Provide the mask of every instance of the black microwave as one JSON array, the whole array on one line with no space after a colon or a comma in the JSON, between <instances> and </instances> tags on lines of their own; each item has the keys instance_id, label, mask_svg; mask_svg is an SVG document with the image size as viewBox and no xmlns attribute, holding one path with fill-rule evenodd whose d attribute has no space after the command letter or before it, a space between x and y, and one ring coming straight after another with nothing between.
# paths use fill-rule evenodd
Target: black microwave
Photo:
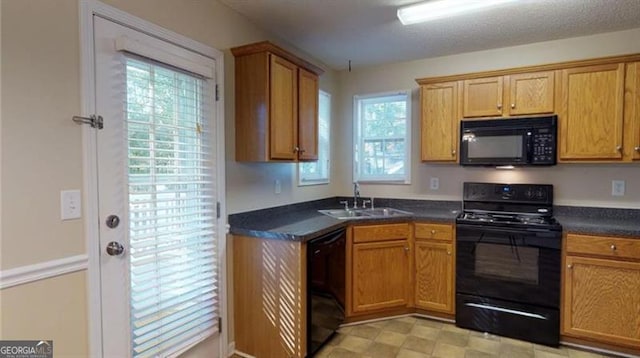
<instances>
[{"instance_id":1,"label":"black microwave","mask_svg":"<svg viewBox=\"0 0 640 358\"><path fill-rule=\"evenodd\" d=\"M517 166L547 166L556 164L557 142L557 115L536 117L474 120L462 120L460 134L460 164L464 166L506 166L510 165Z\"/></svg>"}]
</instances>

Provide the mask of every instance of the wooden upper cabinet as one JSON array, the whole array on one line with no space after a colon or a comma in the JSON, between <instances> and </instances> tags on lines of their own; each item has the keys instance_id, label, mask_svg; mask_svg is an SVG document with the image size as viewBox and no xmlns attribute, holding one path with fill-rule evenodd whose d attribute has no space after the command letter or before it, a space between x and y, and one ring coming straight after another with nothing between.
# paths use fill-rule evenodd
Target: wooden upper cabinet
<instances>
[{"instance_id":1,"label":"wooden upper cabinet","mask_svg":"<svg viewBox=\"0 0 640 358\"><path fill-rule=\"evenodd\" d=\"M560 159L565 161L596 160L620 160L623 156L623 115L625 63L619 63L566 69L559 71L561 78L561 88L558 102Z\"/></svg>"},{"instance_id":2,"label":"wooden upper cabinet","mask_svg":"<svg viewBox=\"0 0 640 358\"><path fill-rule=\"evenodd\" d=\"M236 161L291 162L309 160L317 160L318 130L318 77L323 71L312 64L268 42L261 42L231 49L235 59L236 143Z\"/></svg>"},{"instance_id":3,"label":"wooden upper cabinet","mask_svg":"<svg viewBox=\"0 0 640 358\"><path fill-rule=\"evenodd\" d=\"M299 111L298 115L299 119L298 134L299 160L304 161L313 161L318 159L318 124L319 102L319 91L318 76L311 72L300 68L298 71Z\"/></svg>"},{"instance_id":4,"label":"wooden upper cabinet","mask_svg":"<svg viewBox=\"0 0 640 358\"><path fill-rule=\"evenodd\" d=\"M464 80L463 117L479 117L514 116L550 113L554 113L554 95L555 75L553 71L545 71L541 72L512 74L512 75Z\"/></svg>"},{"instance_id":5,"label":"wooden upper cabinet","mask_svg":"<svg viewBox=\"0 0 640 358\"><path fill-rule=\"evenodd\" d=\"M269 115L270 119L270 159L296 160L298 152L298 86L297 67L293 63L270 53L270 111Z\"/></svg>"},{"instance_id":6,"label":"wooden upper cabinet","mask_svg":"<svg viewBox=\"0 0 640 358\"><path fill-rule=\"evenodd\" d=\"M463 117L489 117L502 115L503 99L503 76L493 77L465 80L463 83Z\"/></svg>"},{"instance_id":7,"label":"wooden upper cabinet","mask_svg":"<svg viewBox=\"0 0 640 358\"><path fill-rule=\"evenodd\" d=\"M459 123L458 104L458 82L448 82L448 83L421 85L421 161L448 162L457 162L458 125Z\"/></svg>"},{"instance_id":8,"label":"wooden upper cabinet","mask_svg":"<svg viewBox=\"0 0 640 358\"><path fill-rule=\"evenodd\" d=\"M640 160L640 61L626 64L625 93L625 109L624 107L625 122L624 153L625 159Z\"/></svg>"},{"instance_id":9,"label":"wooden upper cabinet","mask_svg":"<svg viewBox=\"0 0 640 358\"><path fill-rule=\"evenodd\" d=\"M509 98L507 102L508 106L508 113L510 116L534 114L554 113L554 94L555 76L553 71L546 71L546 72L515 74L506 77L509 87Z\"/></svg>"}]
</instances>

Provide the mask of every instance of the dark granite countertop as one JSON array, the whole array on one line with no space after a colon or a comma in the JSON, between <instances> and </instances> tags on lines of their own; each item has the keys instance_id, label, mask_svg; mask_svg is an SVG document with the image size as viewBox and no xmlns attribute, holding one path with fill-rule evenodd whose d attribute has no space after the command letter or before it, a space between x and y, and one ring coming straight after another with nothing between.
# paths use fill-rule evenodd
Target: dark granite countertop
<instances>
[{"instance_id":1,"label":"dark granite countertop","mask_svg":"<svg viewBox=\"0 0 640 358\"><path fill-rule=\"evenodd\" d=\"M554 215L557 220L563 227L564 232L584 234L622 236L640 239L640 210L636 209L629 209L582 207L557 206L554 209Z\"/></svg>"},{"instance_id":2,"label":"dark granite countertop","mask_svg":"<svg viewBox=\"0 0 640 358\"><path fill-rule=\"evenodd\" d=\"M403 222L408 220L453 223L461 208L461 203L456 201L439 201L417 200L387 199L382 198L376 199L374 203L376 207L390 207L410 212L412 215L387 218L334 219L317 211L323 209L338 209L342 207L339 202L348 198L336 197L236 214L229 215L230 234L243 235L271 239L281 239L305 242L329 232L345 227L350 224L365 224Z\"/></svg>"},{"instance_id":3,"label":"dark granite countertop","mask_svg":"<svg viewBox=\"0 0 640 358\"><path fill-rule=\"evenodd\" d=\"M399 217L376 219L336 219L320 213L320 209L337 209L342 207L339 201L350 199L343 197L330 198L241 213L229 215L230 234L241 235L271 239L278 239L305 242L329 232L354 224L390 223L408 221L423 221L449 223L455 223L455 218L461 210L461 201L451 201L412 200L379 198L375 200L375 207L390 207L410 212L413 215ZM565 231L574 233L631 237L640 239L640 210L586 207L555 206L554 215Z\"/></svg>"}]
</instances>

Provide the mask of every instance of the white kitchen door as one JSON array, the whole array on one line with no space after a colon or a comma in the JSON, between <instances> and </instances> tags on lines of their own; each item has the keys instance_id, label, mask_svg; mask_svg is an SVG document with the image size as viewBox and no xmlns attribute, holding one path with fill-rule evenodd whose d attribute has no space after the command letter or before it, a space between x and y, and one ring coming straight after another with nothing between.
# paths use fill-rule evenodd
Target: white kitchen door
<instances>
[{"instance_id":1,"label":"white kitchen door","mask_svg":"<svg viewBox=\"0 0 640 358\"><path fill-rule=\"evenodd\" d=\"M216 62L211 58L94 15L93 19L96 93L96 113L103 117L104 128L96 131L100 257L102 344L103 357L155 357L176 356L204 339L219 347L220 275L219 238L223 236L224 225L218 217L219 207L218 200L223 196L218 181L218 165L217 144L215 84Z\"/></svg>"}]
</instances>

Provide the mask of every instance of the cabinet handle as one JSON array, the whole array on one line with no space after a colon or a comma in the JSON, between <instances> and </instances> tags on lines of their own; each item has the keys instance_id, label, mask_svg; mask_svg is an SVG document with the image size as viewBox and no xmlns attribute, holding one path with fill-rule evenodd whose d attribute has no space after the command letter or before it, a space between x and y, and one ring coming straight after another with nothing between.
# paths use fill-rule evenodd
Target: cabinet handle
<instances>
[{"instance_id":1,"label":"cabinet handle","mask_svg":"<svg viewBox=\"0 0 640 358\"><path fill-rule=\"evenodd\" d=\"M614 251L618 248L613 244L610 246L610 248L613 252Z\"/></svg>"},{"instance_id":2,"label":"cabinet handle","mask_svg":"<svg viewBox=\"0 0 640 358\"><path fill-rule=\"evenodd\" d=\"M451 256L449 255L451 255L451 251L447 251L447 255Z\"/></svg>"},{"instance_id":3,"label":"cabinet handle","mask_svg":"<svg viewBox=\"0 0 640 358\"><path fill-rule=\"evenodd\" d=\"M454 156L455 156L457 152L456 151L455 149L451 151L451 155ZM638 147L639 149L640 152L640 147Z\"/></svg>"},{"instance_id":4,"label":"cabinet handle","mask_svg":"<svg viewBox=\"0 0 640 358\"><path fill-rule=\"evenodd\" d=\"M294 147L293 151L294 153L298 153L300 151L299 147L295 146L297 147Z\"/></svg>"},{"instance_id":5,"label":"cabinet handle","mask_svg":"<svg viewBox=\"0 0 640 358\"><path fill-rule=\"evenodd\" d=\"M431 230L431 234L434 235L436 232L436 230Z\"/></svg>"},{"instance_id":6,"label":"cabinet handle","mask_svg":"<svg viewBox=\"0 0 640 358\"><path fill-rule=\"evenodd\" d=\"M409 247L407 246L405 247L404 248L405 252L407 252L408 253L409 251Z\"/></svg>"},{"instance_id":7,"label":"cabinet handle","mask_svg":"<svg viewBox=\"0 0 640 358\"><path fill-rule=\"evenodd\" d=\"M497 109L500 110L502 109L502 104L497 104Z\"/></svg>"},{"instance_id":8,"label":"cabinet handle","mask_svg":"<svg viewBox=\"0 0 640 358\"><path fill-rule=\"evenodd\" d=\"M512 103L511 106L512 109L515 109L516 106L515 103Z\"/></svg>"},{"instance_id":9,"label":"cabinet handle","mask_svg":"<svg viewBox=\"0 0 640 358\"><path fill-rule=\"evenodd\" d=\"M633 149L637 152L640 152L640 146L637 146Z\"/></svg>"},{"instance_id":10,"label":"cabinet handle","mask_svg":"<svg viewBox=\"0 0 640 358\"><path fill-rule=\"evenodd\" d=\"M572 269L573 265L572 264L568 264L567 267L568 269Z\"/></svg>"},{"instance_id":11,"label":"cabinet handle","mask_svg":"<svg viewBox=\"0 0 640 358\"><path fill-rule=\"evenodd\" d=\"M622 147L621 145L617 145L616 147L616 151L620 152L622 151Z\"/></svg>"}]
</instances>

